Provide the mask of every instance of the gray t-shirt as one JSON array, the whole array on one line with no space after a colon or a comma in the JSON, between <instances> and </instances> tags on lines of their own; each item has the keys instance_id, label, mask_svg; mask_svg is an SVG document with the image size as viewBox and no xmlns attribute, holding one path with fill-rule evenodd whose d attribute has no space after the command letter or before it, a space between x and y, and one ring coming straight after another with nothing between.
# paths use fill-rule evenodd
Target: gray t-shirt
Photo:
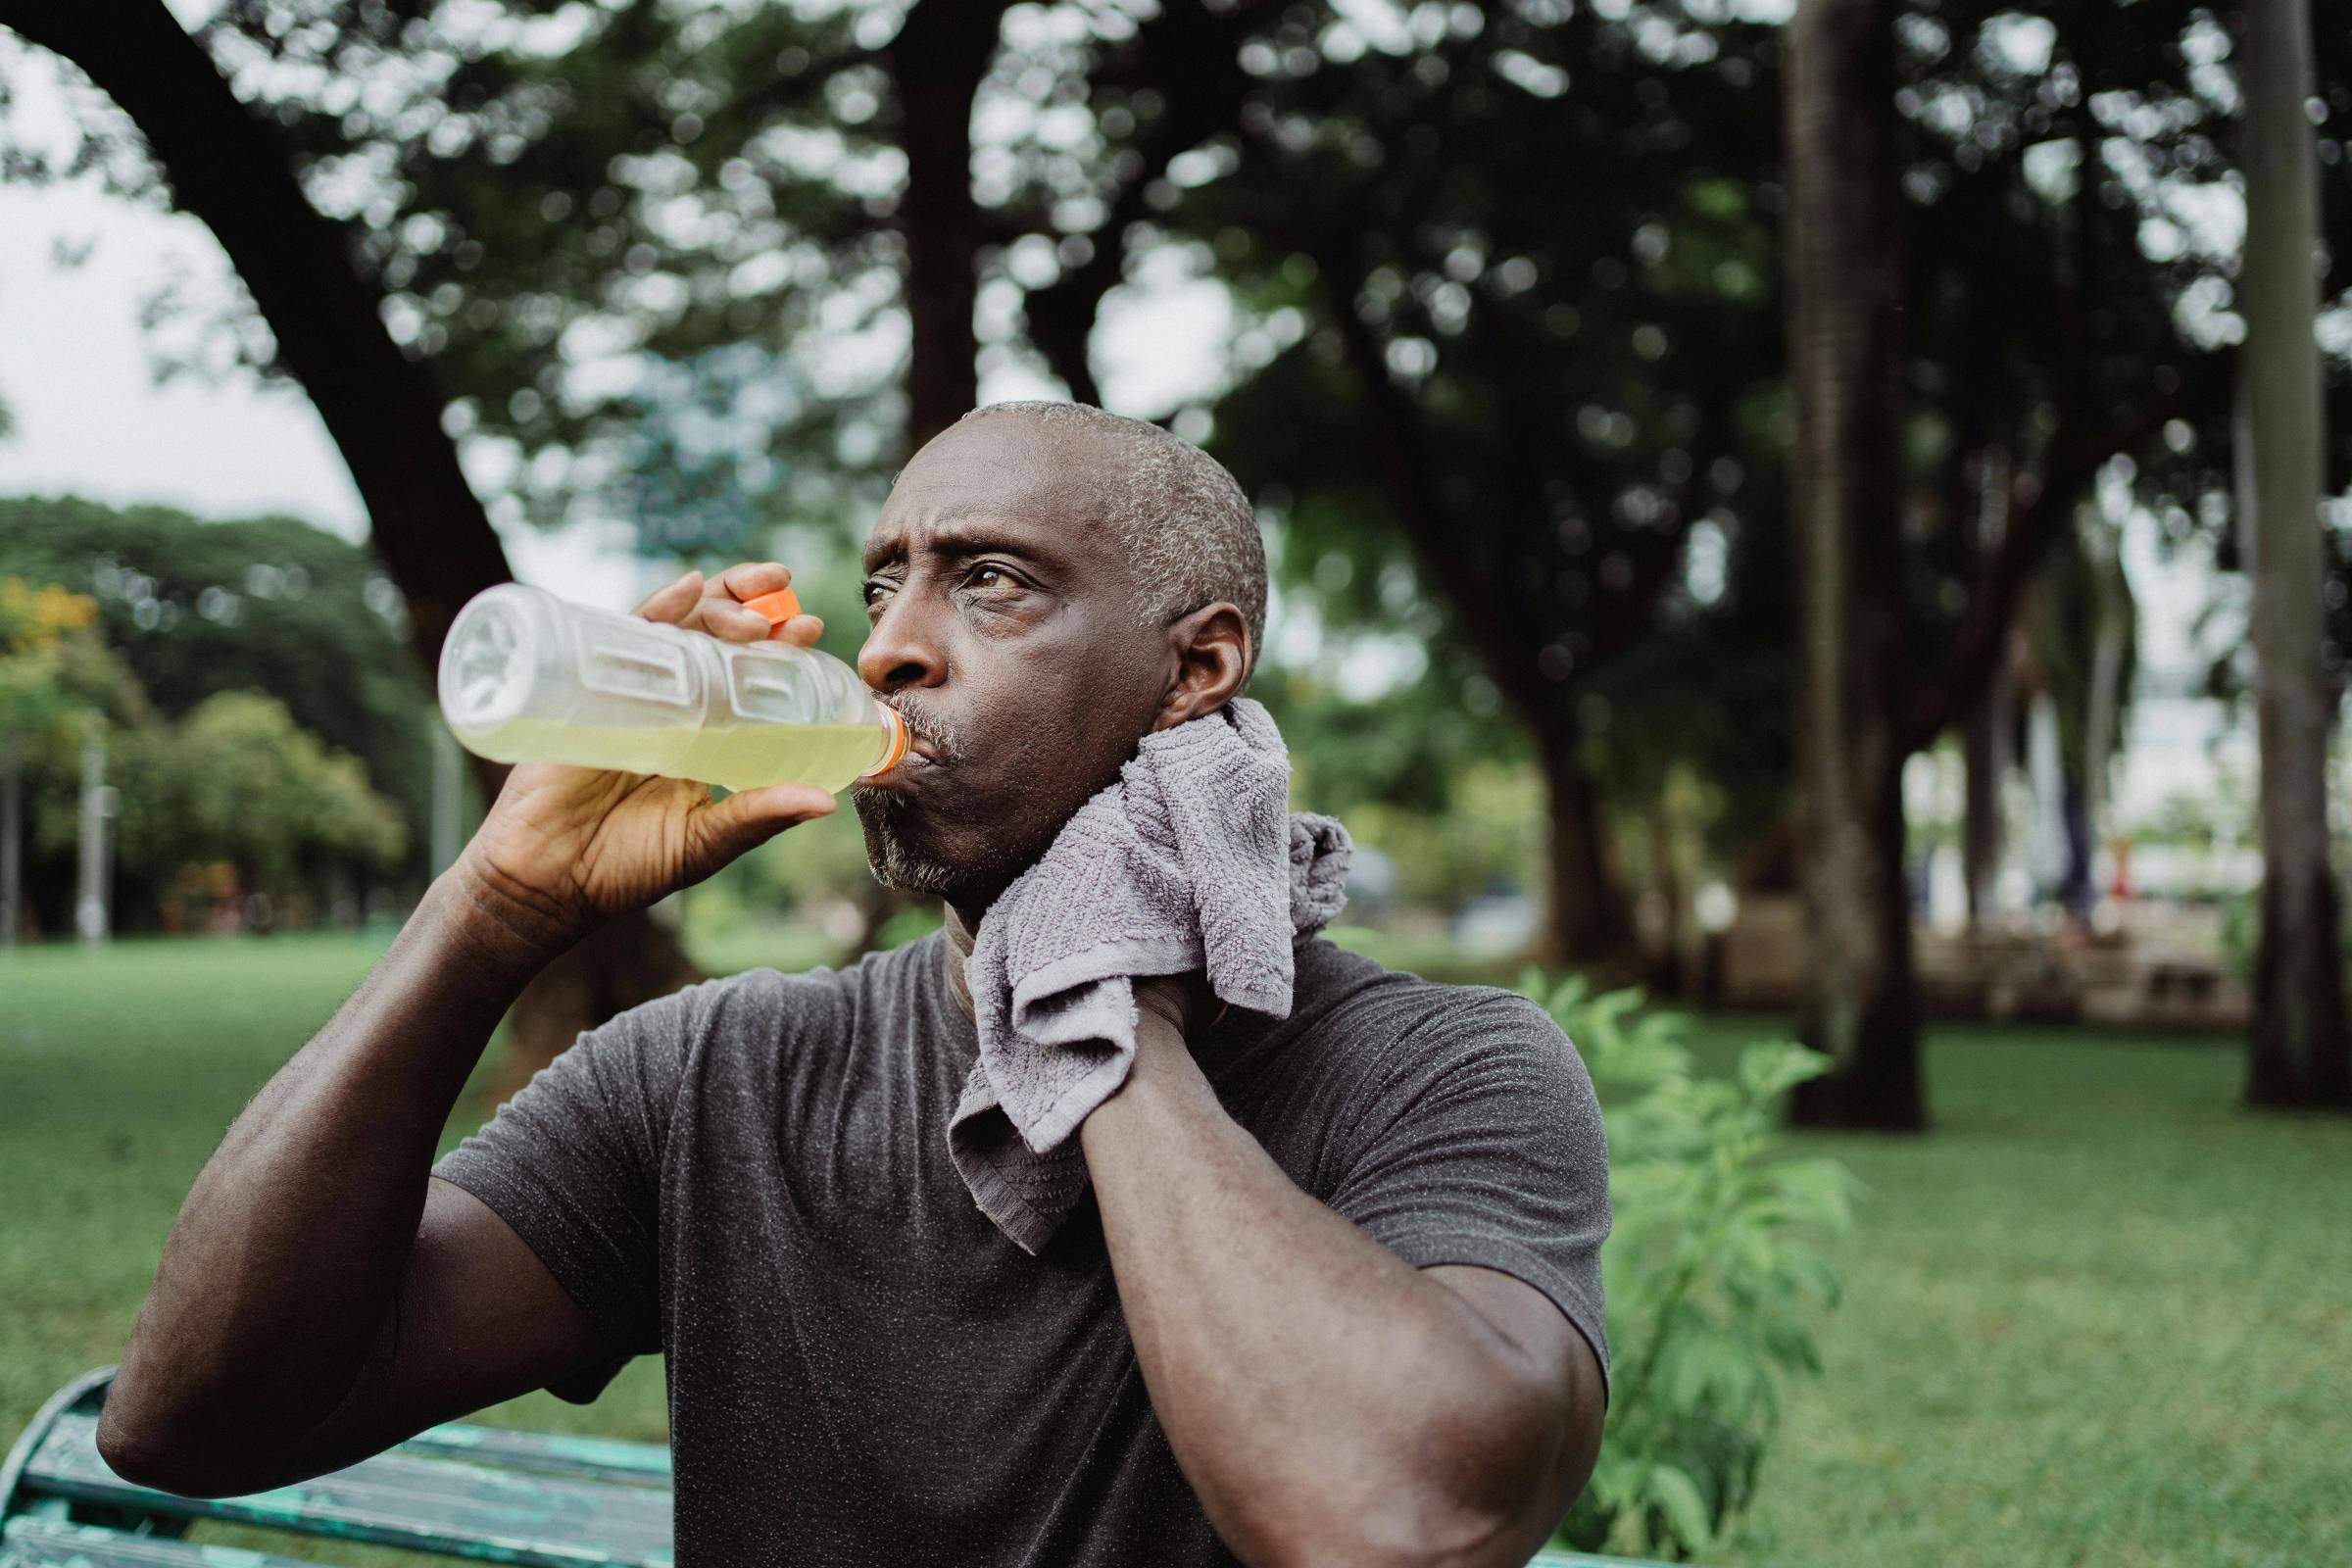
<instances>
[{"instance_id":1,"label":"gray t-shirt","mask_svg":"<svg viewBox=\"0 0 2352 1568\"><path fill-rule=\"evenodd\" d=\"M1039 1256L1026 1256L978 1211L950 1160L946 1129L978 1042L949 991L937 934L848 967L787 977L764 969L690 987L590 1031L435 1167L509 1222L623 1355L555 1393L587 1403L632 1353L666 1352L679 1563L696 1568L764 1563L919 1565L1231 1564L1152 1414L1091 1196ZM1194 1030L1193 1050L1226 1108L1295 1182L1413 1265L1472 1264L1513 1275L1548 1296L1605 1361L1598 1250L1609 1224L1602 1127L1589 1077L1575 1051L1540 1006L1510 991L1428 983L1316 940L1299 945L1294 1014L1279 1023L1238 1009Z\"/></svg>"}]
</instances>

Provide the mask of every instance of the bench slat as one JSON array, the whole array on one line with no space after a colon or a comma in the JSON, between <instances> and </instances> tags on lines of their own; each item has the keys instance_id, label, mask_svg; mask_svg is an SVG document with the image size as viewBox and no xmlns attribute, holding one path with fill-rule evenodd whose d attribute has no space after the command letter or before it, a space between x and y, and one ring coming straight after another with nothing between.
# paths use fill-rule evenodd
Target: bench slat
<instances>
[{"instance_id":1,"label":"bench slat","mask_svg":"<svg viewBox=\"0 0 2352 1568\"><path fill-rule=\"evenodd\" d=\"M26 1488L95 1502L195 1518L218 1518L309 1534L366 1541L451 1555L547 1568L672 1568L672 1505L669 1491L498 1471L461 1460L417 1458L395 1450L313 1480L237 1498L192 1499L134 1486L116 1475L95 1450L95 1417L61 1416L24 1470Z\"/></svg>"},{"instance_id":2,"label":"bench slat","mask_svg":"<svg viewBox=\"0 0 2352 1568\"><path fill-rule=\"evenodd\" d=\"M0 1544L0 1568L315 1568L296 1560L225 1546L208 1546L165 1539L133 1537L95 1527L22 1516L7 1521L4 1544ZM1528 1568L1645 1568L1610 1559L1561 1552L1546 1552L1536 1557Z\"/></svg>"},{"instance_id":3,"label":"bench slat","mask_svg":"<svg viewBox=\"0 0 2352 1568\"><path fill-rule=\"evenodd\" d=\"M466 1458L499 1467L598 1480L621 1481L668 1487L672 1479L672 1456L666 1446L580 1436L539 1433L466 1423L448 1423L421 1433L392 1450L422 1457L440 1456Z\"/></svg>"},{"instance_id":4,"label":"bench slat","mask_svg":"<svg viewBox=\"0 0 2352 1568\"><path fill-rule=\"evenodd\" d=\"M0 1568L316 1568L315 1564L235 1547L203 1544L159 1537L131 1535L102 1527L27 1516L9 1518L0 1537Z\"/></svg>"}]
</instances>

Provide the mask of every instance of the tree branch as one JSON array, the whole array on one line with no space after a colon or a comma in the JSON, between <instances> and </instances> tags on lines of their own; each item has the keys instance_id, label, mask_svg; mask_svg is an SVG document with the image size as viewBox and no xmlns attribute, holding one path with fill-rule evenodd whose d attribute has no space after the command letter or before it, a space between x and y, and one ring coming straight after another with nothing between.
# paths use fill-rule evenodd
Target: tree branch
<instances>
[{"instance_id":1,"label":"tree branch","mask_svg":"<svg viewBox=\"0 0 2352 1568\"><path fill-rule=\"evenodd\" d=\"M1455 526L1439 492L1434 462L1419 414L1411 399L1391 380L1382 347L1357 311L1352 293L1357 260L1344 241L1326 240L1317 252L1317 273L1348 363L1361 385L1377 430L1380 461L1407 539L1426 575L1437 584L1481 663L1505 696L1533 726L1544 724L1551 704L1535 666L1533 647L1511 637L1505 626L1514 619L1493 612L1494 587L1471 568L1461 547L1464 532Z\"/></svg>"},{"instance_id":2,"label":"tree branch","mask_svg":"<svg viewBox=\"0 0 2352 1568\"><path fill-rule=\"evenodd\" d=\"M1250 7L1211 14L1197 0L1168 0L1156 15L1139 27L1135 44L1141 81L1158 90L1166 107L1135 148L1143 162L1112 199L1105 220L1090 236L1094 248L1087 260L1025 298L1024 313L1031 339L1078 402L1100 405L1101 398L1087 351L1102 298L1123 277L1127 227L1145 216L1147 193L1176 156L1237 126L1249 85L1237 57Z\"/></svg>"},{"instance_id":3,"label":"tree branch","mask_svg":"<svg viewBox=\"0 0 2352 1568\"><path fill-rule=\"evenodd\" d=\"M424 367L409 359L382 325L380 292L360 274L345 231L312 208L273 130L237 101L208 56L159 0L87 0L64 6L41 0L0 0L0 24L77 66L134 121L168 180L175 205L205 222L221 245L274 336L279 361L310 396L350 470L370 518L373 548L407 600L416 650L430 672L449 622L466 598L512 576L499 540L460 468L455 445L440 424L443 402Z\"/></svg>"},{"instance_id":4,"label":"tree branch","mask_svg":"<svg viewBox=\"0 0 2352 1568\"><path fill-rule=\"evenodd\" d=\"M1982 698L1994 673L2025 588L2070 518L2080 493L2111 458L2131 451L2192 405L2192 387L2186 383L2123 423L2090 440L2077 441L2063 425L2053 438L2041 468L2013 482L2001 543L1969 597L1968 611L1949 656L1932 678L1913 692L1904 706L1904 724L1897 741L1904 756L1923 750Z\"/></svg>"}]
</instances>

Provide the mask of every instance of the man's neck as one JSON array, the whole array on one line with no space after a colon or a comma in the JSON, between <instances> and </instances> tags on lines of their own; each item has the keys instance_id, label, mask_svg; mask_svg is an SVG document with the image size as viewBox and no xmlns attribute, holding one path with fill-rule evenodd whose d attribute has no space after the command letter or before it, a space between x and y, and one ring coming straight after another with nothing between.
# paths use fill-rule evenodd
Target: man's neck
<instances>
[{"instance_id":1,"label":"man's neck","mask_svg":"<svg viewBox=\"0 0 2352 1568\"><path fill-rule=\"evenodd\" d=\"M975 1013L966 979L965 964L972 950L973 939L985 910L977 909L966 911L950 903L945 907L944 926L946 941L943 951L949 991L956 1005L968 1019L975 1019Z\"/></svg>"}]
</instances>

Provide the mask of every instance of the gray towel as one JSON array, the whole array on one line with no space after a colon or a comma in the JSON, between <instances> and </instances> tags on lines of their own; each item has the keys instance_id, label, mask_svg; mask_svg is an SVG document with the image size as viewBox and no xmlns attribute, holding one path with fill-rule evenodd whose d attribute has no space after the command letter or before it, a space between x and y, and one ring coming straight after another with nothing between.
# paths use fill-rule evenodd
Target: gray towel
<instances>
[{"instance_id":1,"label":"gray towel","mask_svg":"<svg viewBox=\"0 0 2352 1568\"><path fill-rule=\"evenodd\" d=\"M1026 1252L1039 1252L1087 1189L1087 1171L1074 1134L1085 1117L1122 1085L1134 1059L1138 1017L1132 979L1203 970L1214 996L1231 1004L1286 1018L1293 1001L1294 944L1327 924L1341 909L1351 844L1343 825L1329 817L1287 811L1290 766L1281 733L1260 703L1241 697L1214 713L1144 736L1121 775L1074 813L1043 857L997 898L982 921L965 966L981 1049L948 1130L952 1157L982 1210Z\"/></svg>"}]
</instances>

